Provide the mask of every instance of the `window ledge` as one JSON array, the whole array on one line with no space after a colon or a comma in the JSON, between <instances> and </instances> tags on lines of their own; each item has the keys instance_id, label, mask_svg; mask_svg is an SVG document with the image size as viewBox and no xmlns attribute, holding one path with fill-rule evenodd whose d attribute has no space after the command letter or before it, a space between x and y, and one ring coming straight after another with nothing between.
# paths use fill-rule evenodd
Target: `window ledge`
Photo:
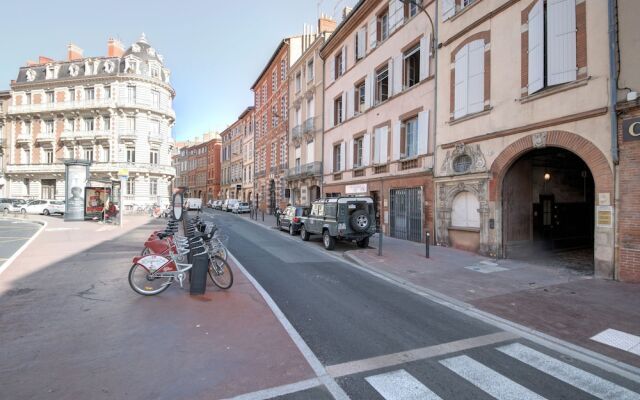
<instances>
[{"instance_id":1,"label":"window ledge","mask_svg":"<svg viewBox=\"0 0 640 400\"><path fill-rule=\"evenodd\" d=\"M465 227L451 226L447 228L450 230L462 231L471 232L480 232L480 228L470 227Z\"/></svg>"},{"instance_id":2,"label":"window ledge","mask_svg":"<svg viewBox=\"0 0 640 400\"><path fill-rule=\"evenodd\" d=\"M467 121L471 119L489 114L493 108L494 107L487 107L489 108L485 108L485 110L471 114L468 114L464 116L460 117L456 119L450 119L449 121L449 125L455 125L459 123Z\"/></svg>"},{"instance_id":3,"label":"window ledge","mask_svg":"<svg viewBox=\"0 0 640 400\"><path fill-rule=\"evenodd\" d=\"M586 77L578 80L554 86L543 89L533 94L520 97L521 98L517 100L522 104L524 104L542 98L555 94L570 90L575 88L584 86L588 84L590 77Z\"/></svg>"},{"instance_id":4,"label":"window ledge","mask_svg":"<svg viewBox=\"0 0 640 400\"><path fill-rule=\"evenodd\" d=\"M453 21L457 19L457 18L465 13L470 9L472 8L482 0L477 0L472 3L456 11L452 17L448 18L449 21Z\"/></svg>"}]
</instances>

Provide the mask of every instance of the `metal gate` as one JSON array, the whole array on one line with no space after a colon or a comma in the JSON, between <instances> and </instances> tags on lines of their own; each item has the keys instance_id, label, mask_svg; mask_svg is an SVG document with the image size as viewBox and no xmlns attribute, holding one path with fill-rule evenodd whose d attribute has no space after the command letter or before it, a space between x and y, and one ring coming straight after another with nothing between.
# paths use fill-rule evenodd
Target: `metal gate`
<instances>
[{"instance_id":1,"label":"metal gate","mask_svg":"<svg viewBox=\"0 0 640 400\"><path fill-rule=\"evenodd\" d=\"M401 239L414 241L418 242L422 241L422 230L423 213L422 188L418 187L416 188L390 189L390 236Z\"/></svg>"}]
</instances>

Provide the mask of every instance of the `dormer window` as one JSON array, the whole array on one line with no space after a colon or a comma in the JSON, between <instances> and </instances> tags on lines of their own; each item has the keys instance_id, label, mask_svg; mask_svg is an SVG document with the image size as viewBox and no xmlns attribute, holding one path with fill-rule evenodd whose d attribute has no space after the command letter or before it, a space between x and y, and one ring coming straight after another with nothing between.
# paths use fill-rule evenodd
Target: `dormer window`
<instances>
[{"instance_id":1,"label":"dormer window","mask_svg":"<svg viewBox=\"0 0 640 400\"><path fill-rule=\"evenodd\" d=\"M136 59L132 57L127 57L129 58L125 58L125 64L124 73L138 73L139 69L139 61Z\"/></svg>"},{"instance_id":2,"label":"dormer window","mask_svg":"<svg viewBox=\"0 0 640 400\"><path fill-rule=\"evenodd\" d=\"M36 76L36 71L31 69L28 69L26 73L26 80L30 82L35 80Z\"/></svg>"},{"instance_id":3,"label":"dormer window","mask_svg":"<svg viewBox=\"0 0 640 400\"><path fill-rule=\"evenodd\" d=\"M50 64L46 66L45 73L45 79L54 79L56 78L55 69L54 65Z\"/></svg>"}]
</instances>

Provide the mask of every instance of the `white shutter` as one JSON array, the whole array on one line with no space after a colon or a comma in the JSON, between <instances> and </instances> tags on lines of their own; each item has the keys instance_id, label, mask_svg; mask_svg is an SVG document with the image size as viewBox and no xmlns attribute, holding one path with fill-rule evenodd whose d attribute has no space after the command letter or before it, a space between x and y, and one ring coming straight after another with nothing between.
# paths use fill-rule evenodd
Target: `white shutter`
<instances>
[{"instance_id":1,"label":"white shutter","mask_svg":"<svg viewBox=\"0 0 640 400\"><path fill-rule=\"evenodd\" d=\"M335 126L334 117L334 113L335 105L334 101L331 101L330 104L330 108L328 114L328 119L329 117L328 123L328 125L331 129L331 127Z\"/></svg>"},{"instance_id":2,"label":"white shutter","mask_svg":"<svg viewBox=\"0 0 640 400\"><path fill-rule=\"evenodd\" d=\"M301 147L299 146L297 146L294 153L295 159L301 159Z\"/></svg>"},{"instance_id":3,"label":"white shutter","mask_svg":"<svg viewBox=\"0 0 640 400\"><path fill-rule=\"evenodd\" d=\"M430 60L430 50L431 36L429 33L427 36L423 36L420 41L420 63L419 67L420 69L420 74L419 79L421 81L428 77L430 72L429 68L430 68L429 62Z\"/></svg>"},{"instance_id":4,"label":"white shutter","mask_svg":"<svg viewBox=\"0 0 640 400\"><path fill-rule=\"evenodd\" d=\"M348 46L344 45L341 50L342 54L341 53L342 58L341 73L339 74L343 75L346 71L347 65L347 47Z\"/></svg>"},{"instance_id":5,"label":"white shutter","mask_svg":"<svg viewBox=\"0 0 640 400\"><path fill-rule=\"evenodd\" d=\"M385 126L381 128L380 129L381 133L380 136L381 140L380 141L380 157L379 162L383 164L387 162L388 160L388 128L389 127Z\"/></svg>"},{"instance_id":6,"label":"white shutter","mask_svg":"<svg viewBox=\"0 0 640 400\"><path fill-rule=\"evenodd\" d=\"M342 100L341 109L342 121L340 122L344 122L346 119L346 112L347 106L346 108L347 98L347 92L343 92L342 95Z\"/></svg>"},{"instance_id":7,"label":"white shutter","mask_svg":"<svg viewBox=\"0 0 640 400\"><path fill-rule=\"evenodd\" d=\"M329 146L328 162L329 162L328 167L328 171L333 172L337 172L334 170L333 155L334 150L333 146Z\"/></svg>"},{"instance_id":8,"label":"white shutter","mask_svg":"<svg viewBox=\"0 0 640 400\"><path fill-rule=\"evenodd\" d=\"M451 17L455 14L455 0L442 0L442 21L446 20Z\"/></svg>"},{"instance_id":9,"label":"white shutter","mask_svg":"<svg viewBox=\"0 0 640 400\"><path fill-rule=\"evenodd\" d=\"M393 63L390 63L390 65L393 64L393 69L390 68L390 73L393 72L392 79L393 84L392 89L392 94L394 95L402 92L403 88L403 80L402 82L403 74L403 58L402 53L393 58Z\"/></svg>"},{"instance_id":10,"label":"white shutter","mask_svg":"<svg viewBox=\"0 0 640 400\"><path fill-rule=\"evenodd\" d=\"M369 133L365 133L363 137L362 160L362 166L368 166L370 162L370 150L371 144L370 139L370 135Z\"/></svg>"},{"instance_id":11,"label":"white shutter","mask_svg":"<svg viewBox=\"0 0 640 400\"><path fill-rule=\"evenodd\" d=\"M531 94L543 88L544 84L544 17L543 0L539 0L532 8L528 15L528 94Z\"/></svg>"},{"instance_id":12,"label":"white shutter","mask_svg":"<svg viewBox=\"0 0 640 400\"><path fill-rule=\"evenodd\" d=\"M485 56L484 45L484 40L477 40L469 43L468 66L468 109L468 113L473 113L482 111L484 108L484 60Z\"/></svg>"},{"instance_id":13,"label":"white shutter","mask_svg":"<svg viewBox=\"0 0 640 400\"><path fill-rule=\"evenodd\" d=\"M390 33L394 31L400 27L404 21L404 5L402 1L398 0L390 0L389 5L389 31Z\"/></svg>"},{"instance_id":14,"label":"white shutter","mask_svg":"<svg viewBox=\"0 0 640 400\"><path fill-rule=\"evenodd\" d=\"M357 53L357 58L360 59L364 57L365 56L366 38L366 30L365 28L361 28L357 33L357 40L358 44Z\"/></svg>"},{"instance_id":15,"label":"white shutter","mask_svg":"<svg viewBox=\"0 0 640 400\"><path fill-rule=\"evenodd\" d=\"M469 45L465 45L455 56L455 81L454 104L454 118L458 118L467 114L467 91L468 69L468 55Z\"/></svg>"},{"instance_id":16,"label":"white shutter","mask_svg":"<svg viewBox=\"0 0 640 400\"><path fill-rule=\"evenodd\" d=\"M345 164L346 148L345 150L346 145L344 141L340 144L340 161L339 170L341 171L345 170Z\"/></svg>"},{"instance_id":17,"label":"white shutter","mask_svg":"<svg viewBox=\"0 0 640 400\"><path fill-rule=\"evenodd\" d=\"M397 120L393 122L392 141L392 160L396 160L400 159L401 137L401 121Z\"/></svg>"},{"instance_id":18,"label":"white shutter","mask_svg":"<svg viewBox=\"0 0 640 400\"><path fill-rule=\"evenodd\" d=\"M345 166L346 164L345 170L351 170L353 167L353 139L349 139L347 143L347 147L345 153L346 159Z\"/></svg>"},{"instance_id":19,"label":"white shutter","mask_svg":"<svg viewBox=\"0 0 640 400\"><path fill-rule=\"evenodd\" d=\"M346 96L346 115L345 113L346 118L344 119L348 119L352 117L353 117L354 111L354 103L353 105L354 97L354 91L352 90L348 90L345 92Z\"/></svg>"},{"instance_id":20,"label":"white shutter","mask_svg":"<svg viewBox=\"0 0 640 400\"><path fill-rule=\"evenodd\" d=\"M577 76L576 57L576 29L575 0L548 0L547 7L547 85L554 85L571 81L576 80Z\"/></svg>"},{"instance_id":21,"label":"white shutter","mask_svg":"<svg viewBox=\"0 0 640 400\"><path fill-rule=\"evenodd\" d=\"M311 141L307 143L307 146L306 163L313 163L315 160L315 156L314 151L315 153L314 146L314 141Z\"/></svg>"},{"instance_id":22,"label":"white shutter","mask_svg":"<svg viewBox=\"0 0 640 400\"><path fill-rule=\"evenodd\" d=\"M381 136L381 132L380 128L376 128L374 131L374 141L373 150L374 154L373 155L373 163L375 164L379 164L380 160L380 148Z\"/></svg>"},{"instance_id":23,"label":"white shutter","mask_svg":"<svg viewBox=\"0 0 640 400\"><path fill-rule=\"evenodd\" d=\"M328 63L329 65L329 71L328 82L331 83L335 80L335 57L329 57Z\"/></svg>"},{"instance_id":24,"label":"white shutter","mask_svg":"<svg viewBox=\"0 0 640 400\"><path fill-rule=\"evenodd\" d=\"M418 154L428 154L429 129L430 131L429 120L429 110L419 112L418 117Z\"/></svg>"},{"instance_id":25,"label":"white shutter","mask_svg":"<svg viewBox=\"0 0 640 400\"><path fill-rule=\"evenodd\" d=\"M369 24L369 45L370 49L374 49L376 47L377 41L377 18L378 17L374 16L370 19Z\"/></svg>"},{"instance_id":26,"label":"white shutter","mask_svg":"<svg viewBox=\"0 0 640 400\"><path fill-rule=\"evenodd\" d=\"M365 82L365 106L368 108L372 106L373 106L374 100L374 77L373 73L371 73L367 75Z\"/></svg>"}]
</instances>

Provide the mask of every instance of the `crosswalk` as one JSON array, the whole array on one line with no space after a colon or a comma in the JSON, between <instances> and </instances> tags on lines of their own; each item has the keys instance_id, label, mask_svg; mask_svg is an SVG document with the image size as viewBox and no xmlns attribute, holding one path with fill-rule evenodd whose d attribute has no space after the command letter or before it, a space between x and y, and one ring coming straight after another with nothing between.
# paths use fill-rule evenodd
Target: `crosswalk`
<instances>
[{"instance_id":1,"label":"crosswalk","mask_svg":"<svg viewBox=\"0 0 640 400\"><path fill-rule=\"evenodd\" d=\"M522 365L547 375L558 381L560 385L566 384L585 393L583 397L596 398L604 400L640 400L640 394L613 382L560 360L520 343L513 343L496 347L494 350L515 360ZM497 400L546 400L544 396L532 390L532 382L527 387L520 383L482 363L468 355L463 354L439 360L438 364L446 368L454 380L460 378ZM437 394L437 388L430 388L404 369L392 371L365 377L365 381L385 400L446 400ZM464 385L449 385L461 389ZM458 396L463 397L461 392Z\"/></svg>"}]
</instances>

